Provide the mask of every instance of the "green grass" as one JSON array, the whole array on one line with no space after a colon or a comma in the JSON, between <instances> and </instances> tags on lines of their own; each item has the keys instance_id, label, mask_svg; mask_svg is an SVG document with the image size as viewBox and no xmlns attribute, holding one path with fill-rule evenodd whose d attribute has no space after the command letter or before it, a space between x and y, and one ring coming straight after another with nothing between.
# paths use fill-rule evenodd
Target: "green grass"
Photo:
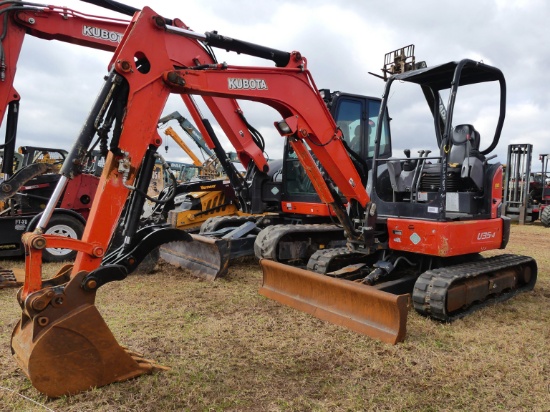
<instances>
[{"instance_id":1,"label":"green grass","mask_svg":"<svg viewBox=\"0 0 550 412\"><path fill-rule=\"evenodd\" d=\"M409 312L407 340L395 346L387 345L281 305L256 294L262 277L257 263L252 258L231 266L229 276L212 283L196 279L167 265L160 265L154 275L133 275L124 281L107 285L98 291L97 306L119 342L172 369L168 371L96 389L70 397L48 399L33 388L11 356L9 346L11 332L20 314L13 289L0 290L0 411L15 411L131 411L351 411L374 410L405 411L548 411L550 403L550 274L550 231L536 225L514 227L507 252L528 254L536 258L539 266L539 279L535 290L500 304L486 308L452 324L441 324ZM5 262L1 266L22 266L23 262ZM47 266L52 275L58 267Z\"/></svg>"}]
</instances>

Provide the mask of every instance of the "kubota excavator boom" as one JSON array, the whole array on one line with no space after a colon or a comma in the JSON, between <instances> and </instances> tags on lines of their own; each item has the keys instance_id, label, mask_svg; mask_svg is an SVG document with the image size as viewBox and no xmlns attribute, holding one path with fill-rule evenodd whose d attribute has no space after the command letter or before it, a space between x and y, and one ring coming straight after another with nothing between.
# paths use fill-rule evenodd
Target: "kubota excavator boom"
<instances>
[{"instance_id":1,"label":"kubota excavator boom","mask_svg":"<svg viewBox=\"0 0 550 412\"><path fill-rule=\"evenodd\" d=\"M3 160L0 172L5 176L0 183L0 201L8 202L10 206L4 210L0 219L0 225L6 234L1 241L2 256L16 256L25 254L20 243L21 234L27 230L32 230L41 208L31 207L28 199L35 199L47 200L58 177L48 163L38 162L31 163L15 173L13 159L16 154L18 117L21 109L19 104L21 97L14 86L17 63L24 39L28 35L47 40L55 40L107 51L114 51L129 21L121 19L89 15L63 7L41 5L24 1L4 1L0 6L0 13L3 17L1 22L0 85L0 122L6 117L4 142L0 147L3 152ZM63 233L77 237L82 230L89 205L93 199L97 178L89 175L82 175L68 186L62 198L49 227L43 229L53 233ZM48 249L47 253L48 259L70 259L73 253L67 253L62 249ZM0 287L16 286L24 280L18 276L7 276L0 276ZM48 172L48 176L38 177ZM33 189L32 194L25 191ZM10 269L3 273L11 273Z\"/></svg>"}]
</instances>

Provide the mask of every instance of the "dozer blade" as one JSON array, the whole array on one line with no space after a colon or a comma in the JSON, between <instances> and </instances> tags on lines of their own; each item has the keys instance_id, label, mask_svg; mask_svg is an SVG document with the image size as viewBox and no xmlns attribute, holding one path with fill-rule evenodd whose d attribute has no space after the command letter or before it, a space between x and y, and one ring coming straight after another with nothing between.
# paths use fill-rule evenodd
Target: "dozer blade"
<instances>
[{"instance_id":1,"label":"dozer blade","mask_svg":"<svg viewBox=\"0 0 550 412\"><path fill-rule=\"evenodd\" d=\"M217 239L205 236L192 234L193 241L167 243L160 248L160 257L172 265L190 270L194 276L212 280L226 275L228 268L230 256L230 241L222 239Z\"/></svg>"},{"instance_id":2,"label":"dozer blade","mask_svg":"<svg viewBox=\"0 0 550 412\"><path fill-rule=\"evenodd\" d=\"M369 286L345 280L333 278L263 258L260 262L263 273L263 284L259 291L262 295L299 310L313 315L323 320L346 327L355 331L391 344L395 344L404 340L406 333L406 325L409 299L408 295L396 295L381 291Z\"/></svg>"},{"instance_id":3,"label":"dozer blade","mask_svg":"<svg viewBox=\"0 0 550 412\"><path fill-rule=\"evenodd\" d=\"M95 292L87 292L80 286L85 273L79 273L63 287L46 288L29 296L24 303L26 308L21 319L13 331L11 343L12 351L17 361L36 389L50 397L73 394L93 388L129 379L164 368L127 351L119 345L98 311L94 304Z\"/></svg>"},{"instance_id":4,"label":"dozer blade","mask_svg":"<svg viewBox=\"0 0 550 412\"><path fill-rule=\"evenodd\" d=\"M19 287L24 284L25 274L24 269L0 269L0 289L14 287Z\"/></svg>"}]
</instances>

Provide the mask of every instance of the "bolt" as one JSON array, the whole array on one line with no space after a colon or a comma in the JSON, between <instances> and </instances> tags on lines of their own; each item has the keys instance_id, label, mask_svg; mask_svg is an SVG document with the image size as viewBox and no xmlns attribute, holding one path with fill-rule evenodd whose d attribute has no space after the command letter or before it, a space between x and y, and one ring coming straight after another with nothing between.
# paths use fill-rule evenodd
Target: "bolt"
<instances>
[{"instance_id":1,"label":"bolt","mask_svg":"<svg viewBox=\"0 0 550 412\"><path fill-rule=\"evenodd\" d=\"M167 77L167 80L171 83L181 86L184 86L185 84L185 80L175 72L170 72Z\"/></svg>"},{"instance_id":2,"label":"bolt","mask_svg":"<svg viewBox=\"0 0 550 412\"><path fill-rule=\"evenodd\" d=\"M35 19L33 18L29 18L28 21L29 24L35 24Z\"/></svg>"},{"instance_id":3,"label":"bolt","mask_svg":"<svg viewBox=\"0 0 550 412\"><path fill-rule=\"evenodd\" d=\"M93 290L97 288L97 281L93 279L86 281L86 287L91 290Z\"/></svg>"},{"instance_id":4,"label":"bolt","mask_svg":"<svg viewBox=\"0 0 550 412\"><path fill-rule=\"evenodd\" d=\"M163 17L156 15L158 16L153 16L153 20L156 26L157 26L160 28L164 28L166 25L166 23Z\"/></svg>"},{"instance_id":5,"label":"bolt","mask_svg":"<svg viewBox=\"0 0 550 412\"><path fill-rule=\"evenodd\" d=\"M47 305L47 304L45 301L38 299L32 302L32 308L37 311L41 311L44 310Z\"/></svg>"},{"instance_id":6,"label":"bolt","mask_svg":"<svg viewBox=\"0 0 550 412\"><path fill-rule=\"evenodd\" d=\"M31 246L35 249L40 249L38 250L45 248L46 244L46 242L44 238L42 237L37 237L33 239Z\"/></svg>"},{"instance_id":7,"label":"bolt","mask_svg":"<svg viewBox=\"0 0 550 412\"><path fill-rule=\"evenodd\" d=\"M104 254L104 249L102 247L96 246L98 247L94 247L92 252L93 256L98 257L102 257Z\"/></svg>"},{"instance_id":8,"label":"bolt","mask_svg":"<svg viewBox=\"0 0 550 412\"><path fill-rule=\"evenodd\" d=\"M124 72L130 72L132 68L130 63L127 61L121 61L120 64L121 70Z\"/></svg>"},{"instance_id":9,"label":"bolt","mask_svg":"<svg viewBox=\"0 0 550 412\"><path fill-rule=\"evenodd\" d=\"M45 317L42 316L37 319L38 324L43 327L49 324L49 318Z\"/></svg>"}]
</instances>

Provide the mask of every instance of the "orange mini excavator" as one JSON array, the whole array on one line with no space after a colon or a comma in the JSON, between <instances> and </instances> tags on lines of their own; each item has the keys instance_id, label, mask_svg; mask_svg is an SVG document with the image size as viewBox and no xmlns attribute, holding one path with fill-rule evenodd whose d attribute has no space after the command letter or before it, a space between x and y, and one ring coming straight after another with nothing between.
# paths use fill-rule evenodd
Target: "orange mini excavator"
<instances>
[{"instance_id":1,"label":"orange mini excavator","mask_svg":"<svg viewBox=\"0 0 550 412\"><path fill-rule=\"evenodd\" d=\"M322 202L331 208L346 233L347 247L322 250L310 257L309 270L263 258L261 262L265 280L260 292L277 300L393 344L404 339L409 294L417 310L436 319L449 320L463 315L488 302L504 299L535 286L537 267L533 258L508 254L483 259L478 253L507 246L510 224L501 214L502 167L488 156L498 143L505 113L505 82L501 71L495 68L469 59L392 75L388 78L373 137L373 160L369 168L360 168L348 150L345 130L334 120L313 80L305 58L298 52L285 52L222 36L215 32L201 34L189 30L180 20L168 20L147 7L135 14L110 63L110 73L62 169L59 190L78 173L78 160L92 142L99 128L102 139L109 139L109 152L86 227L81 241L33 232L23 235L27 254L24 286L17 296L23 313L13 332L11 344L15 358L38 390L52 397L70 394L134 377L155 369L155 365L126 351L117 342L94 304L98 288L125 278L147 251L171 239L193 243L189 234L167 227L155 228L133 237L132 226L141 211L157 148L162 144L155 127L170 93L201 96L220 125L234 114L233 99L244 99L272 106L280 115L274 126L288 140ZM440 151L431 157L424 150L419 158L383 158L379 155L391 146L387 100L393 83L408 83L421 88L433 117L433 133ZM457 89L486 81L500 85L500 113L493 138L487 148L480 148L480 135L471 124L452 125ZM41 279L42 251L44 247L62 247L78 250L77 261L50 280ZM122 259L101 265L102 259L126 203L131 212L125 214L127 237L139 241ZM274 61L276 67L244 67L216 63L207 49L213 46ZM349 124L367 128L369 120L362 109L342 106ZM215 135L208 121L191 110L194 119L211 137ZM52 198L38 226L45 226L56 200ZM451 89L445 113L442 109L440 91ZM269 165L256 158L252 167L265 174ZM265 235L263 242L269 245L281 238Z\"/></svg>"}]
</instances>

